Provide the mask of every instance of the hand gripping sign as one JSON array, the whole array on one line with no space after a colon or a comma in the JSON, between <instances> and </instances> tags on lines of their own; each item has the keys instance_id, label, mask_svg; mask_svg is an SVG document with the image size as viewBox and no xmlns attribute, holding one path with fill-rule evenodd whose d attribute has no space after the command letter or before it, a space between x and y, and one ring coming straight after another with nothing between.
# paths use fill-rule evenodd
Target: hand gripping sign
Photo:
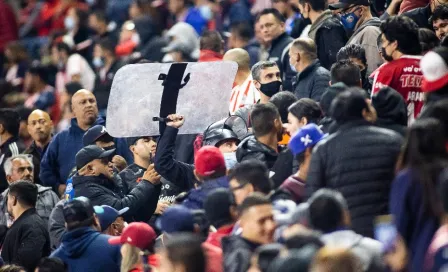
<instances>
[{"instance_id":1,"label":"hand gripping sign","mask_svg":"<svg viewBox=\"0 0 448 272\"><path fill-rule=\"evenodd\" d=\"M166 123L153 121L159 117L165 118L170 114L176 113L184 115L186 119L185 123L180 130L179 134L191 134L202 133L210 124L228 116L228 109L231 91L237 70L237 64L233 62L224 62L186 63L158 64L140 64L126 65L117 72L114 78L108 103L106 128L113 137L127 137L150 136L162 134Z\"/></svg>"}]
</instances>

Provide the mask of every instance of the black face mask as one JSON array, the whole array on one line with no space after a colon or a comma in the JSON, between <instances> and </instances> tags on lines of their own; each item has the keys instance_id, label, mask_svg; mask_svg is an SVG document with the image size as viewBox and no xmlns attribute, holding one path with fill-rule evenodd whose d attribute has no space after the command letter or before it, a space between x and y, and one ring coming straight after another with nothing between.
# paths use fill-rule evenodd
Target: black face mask
<instances>
[{"instance_id":1,"label":"black face mask","mask_svg":"<svg viewBox=\"0 0 448 272\"><path fill-rule=\"evenodd\" d=\"M382 47L381 49L382 55L385 60L389 62L393 60L392 56L388 55L387 55L385 47Z\"/></svg>"},{"instance_id":2,"label":"black face mask","mask_svg":"<svg viewBox=\"0 0 448 272\"><path fill-rule=\"evenodd\" d=\"M273 81L273 82L262 84L261 83L260 90L263 94L269 97L271 97L280 91L281 91L282 83L281 81Z\"/></svg>"}]
</instances>

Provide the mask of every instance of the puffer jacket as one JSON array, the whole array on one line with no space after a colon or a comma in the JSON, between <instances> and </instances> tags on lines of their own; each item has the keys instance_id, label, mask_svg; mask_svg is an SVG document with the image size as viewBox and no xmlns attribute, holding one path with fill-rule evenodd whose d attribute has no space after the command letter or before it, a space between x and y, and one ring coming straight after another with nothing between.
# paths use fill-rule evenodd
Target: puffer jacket
<instances>
[{"instance_id":1,"label":"puffer jacket","mask_svg":"<svg viewBox=\"0 0 448 272\"><path fill-rule=\"evenodd\" d=\"M319 103L322 95L326 91L329 86L330 78L330 73L328 70L321 66L319 60L315 60L315 61L298 74L294 81L293 86L295 96L299 99L304 98L309 98L314 100Z\"/></svg>"},{"instance_id":2,"label":"puffer jacket","mask_svg":"<svg viewBox=\"0 0 448 272\"><path fill-rule=\"evenodd\" d=\"M43 219L45 224L48 225L48 221L51 213L53 209L60 199L56 194L56 193L52 191L52 188L43 186L36 183L38 190L38 195L36 205L36 211L39 216ZM7 211L7 195L10 189L6 189L0 196L0 225L7 225L9 215Z\"/></svg>"},{"instance_id":3,"label":"puffer jacket","mask_svg":"<svg viewBox=\"0 0 448 272\"><path fill-rule=\"evenodd\" d=\"M382 259L382 244L377 241L360 235L351 230L341 230L325 234L320 238L326 246L333 246L342 247L348 249L358 257L361 262L363 267L363 271L370 272L375 272L384 271L385 265Z\"/></svg>"},{"instance_id":4,"label":"puffer jacket","mask_svg":"<svg viewBox=\"0 0 448 272\"><path fill-rule=\"evenodd\" d=\"M240 162L247 160L254 159L258 160L266 164L269 170L273 167L278 157L278 154L276 150L274 150L258 141L255 136L251 135L242 140L238 147L236 153L237 161ZM277 150L280 152L282 150Z\"/></svg>"},{"instance_id":5,"label":"puffer jacket","mask_svg":"<svg viewBox=\"0 0 448 272\"><path fill-rule=\"evenodd\" d=\"M376 127L364 120L342 123L335 133L331 134L314 147L306 184L306 194L308 198L316 191L324 187L340 191L347 201L352 221L352 226L354 231L364 236L373 237L373 222L375 216L387 214L390 188L394 176L395 164L399 154L403 140L401 136L390 130Z\"/></svg>"}]
</instances>

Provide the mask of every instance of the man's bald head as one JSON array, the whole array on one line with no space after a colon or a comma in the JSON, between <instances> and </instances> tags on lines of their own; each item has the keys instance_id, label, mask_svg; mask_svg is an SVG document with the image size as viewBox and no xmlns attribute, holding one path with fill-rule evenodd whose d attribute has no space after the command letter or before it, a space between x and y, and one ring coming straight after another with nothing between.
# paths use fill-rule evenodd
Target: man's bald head
<instances>
[{"instance_id":1,"label":"man's bald head","mask_svg":"<svg viewBox=\"0 0 448 272\"><path fill-rule=\"evenodd\" d=\"M29 133L35 142L42 144L46 144L50 141L51 137L51 133L53 129L53 123L48 113L44 111L40 110L34 110L29 116L27 122L28 122L27 127Z\"/></svg>"},{"instance_id":2,"label":"man's bald head","mask_svg":"<svg viewBox=\"0 0 448 272\"><path fill-rule=\"evenodd\" d=\"M72 110L75 117L77 119L78 125L81 129L86 130L94 123L98 116L98 110L97 106L96 99L92 92L84 89L81 89L75 93L72 97Z\"/></svg>"},{"instance_id":3,"label":"man's bald head","mask_svg":"<svg viewBox=\"0 0 448 272\"><path fill-rule=\"evenodd\" d=\"M223 58L224 61L235 61L238 65L238 70L243 71L250 71L250 57L247 51L243 49L239 48L235 48L230 50L226 52Z\"/></svg>"},{"instance_id":4,"label":"man's bald head","mask_svg":"<svg viewBox=\"0 0 448 272\"><path fill-rule=\"evenodd\" d=\"M295 40L294 40L292 44L292 47L298 50L301 56L303 55L305 57L310 60L318 59L317 58L317 50L315 42L310 38L299 38Z\"/></svg>"}]
</instances>

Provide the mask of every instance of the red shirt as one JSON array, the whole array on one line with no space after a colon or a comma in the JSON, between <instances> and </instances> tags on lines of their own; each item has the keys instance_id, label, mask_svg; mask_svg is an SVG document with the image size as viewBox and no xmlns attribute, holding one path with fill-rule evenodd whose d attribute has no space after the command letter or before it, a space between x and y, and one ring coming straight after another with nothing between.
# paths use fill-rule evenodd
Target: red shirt
<instances>
[{"instance_id":1,"label":"red shirt","mask_svg":"<svg viewBox=\"0 0 448 272\"><path fill-rule=\"evenodd\" d=\"M220 228L215 232L210 232L208 237L205 243L208 243L220 248L221 248L221 240L222 238L230 235L233 229L234 225L227 225Z\"/></svg>"},{"instance_id":2,"label":"red shirt","mask_svg":"<svg viewBox=\"0 0 448 272\"><path fill-rule=\"evenodd\" d=\"M391 87L400 93L405 100L408 106L408 123L410 123L419 115L424 103L424 94L421 90L422 76L420 65L421 56L411 56L405 55L398 59L385 64L378 68L376 72L374 72L374 80L372 90L372 95L376 94L382 87Z\"/></svg>"}]
</instances>

